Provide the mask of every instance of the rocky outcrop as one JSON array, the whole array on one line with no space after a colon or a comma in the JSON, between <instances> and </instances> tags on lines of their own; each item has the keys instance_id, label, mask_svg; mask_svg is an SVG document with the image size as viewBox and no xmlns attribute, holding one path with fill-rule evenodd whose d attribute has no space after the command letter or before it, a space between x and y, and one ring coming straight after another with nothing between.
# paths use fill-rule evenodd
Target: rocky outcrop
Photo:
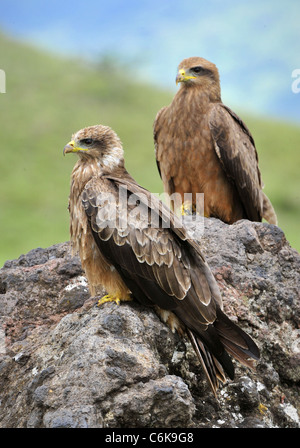
<instances>
[{"instance_id":1,"label":"rocky outcrop","mask_svg":"<svg viewBox=\"0 0 300 448\"><path fill-rule=\"evenodd\" d=\"M300 339L299 321L300 305L299 296L300 256L289 244L280 228L272 225L242 221L230 226L214 219L204 220L204 233L195 228L191 218L185 218L185 224L199 241L221 289L226 313L252 336L260 347L261 357L254 372L236 364L236 378L220 387L218 401L210 392L203 373L189 343L170 331L151 310L134 302L97 306L97 299L90 297L86 281L78 257L72 257L68 243L59 244L46 249L35 249L16 260L6 262L0 273L0 427L56 428L61 427L153 428L198 427L299 427Z\"/></svg>"}]
</instances>

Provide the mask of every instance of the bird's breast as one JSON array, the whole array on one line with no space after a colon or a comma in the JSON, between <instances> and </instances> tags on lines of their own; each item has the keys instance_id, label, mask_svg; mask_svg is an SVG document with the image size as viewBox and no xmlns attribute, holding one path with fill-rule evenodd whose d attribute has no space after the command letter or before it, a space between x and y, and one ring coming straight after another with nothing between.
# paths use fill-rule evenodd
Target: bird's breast
<instances>
[{"instance_id":1,"label":"bird's breast","mask_svg":"<svg viewBox=\"0 0 300 448\"><path fill-rule=\"evenodd\" d=\"M209 125L209 106L207 102L190 100L187 96L182 95L166 110L161 125L162 131L158 133L157 146L157 151L162 177L166 190L170 194L179 192L184 200L184 193L191 193L195 203L196 193L204 193L204 215L219 217L227 222L231 221L235 211L242 219L242 210L234 187L229 181L216 153Z\"/></svg>"}]
</instances>

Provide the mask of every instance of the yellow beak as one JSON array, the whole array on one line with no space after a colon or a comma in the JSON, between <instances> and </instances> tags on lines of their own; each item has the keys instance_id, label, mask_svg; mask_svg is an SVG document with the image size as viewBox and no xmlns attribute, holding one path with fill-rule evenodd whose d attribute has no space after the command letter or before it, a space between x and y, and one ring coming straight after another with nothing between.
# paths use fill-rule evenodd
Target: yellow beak
<instances>
[{"instance_id":1,"label":"yellow beak","mask_svg":"<svg viewBox=\"0 0 300 448\"><path fill-rule=\"evenodd\" d=\"M65 155L67 153L75 152L75 143L73 140L71 141L64 147L63 151L63 155Z\"/></svg>"},{"instance_id":2,"label":"yellow beak","mask_svg":"<svg viewBox=\"0 0 300 448\"><path fill-rule=\"evenodd\" d=\"M63 155L67 154L68 153L72 153L80 151L86 151L87 149L88 148L83 148L77 147L75 146L75 142L76 141L72 140L64 147L63 151Z\"/></svg>"},{"instance_id":3,"label":"yellow beak","mask_svg":"<svg viewBox=\"0 0 300 448\"><path fill-rule=\"evenodd\" d=\"M190 79L194 79L196 78L195 76L191 76L187 75L186 74L184 69L180 69L177 74L176 79L176 85L180 82L184 82L190 80Z\"/></svg>"}]
</instances>

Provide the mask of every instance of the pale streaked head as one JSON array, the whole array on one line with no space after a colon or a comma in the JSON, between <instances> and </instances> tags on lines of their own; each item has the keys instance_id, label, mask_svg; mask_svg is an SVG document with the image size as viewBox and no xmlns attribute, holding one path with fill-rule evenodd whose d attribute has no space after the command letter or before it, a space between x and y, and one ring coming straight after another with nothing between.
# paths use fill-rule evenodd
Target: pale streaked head
<instances>
[{"instance_id":1,"label":"pale streaked head","mask_svg":"<svg viewBox=\"0 0 300 448\"><path fill-rule=\"evenodd\" d=\"M107 168L112 169L123 164L124 162L122 145L118 136L110 127L102 125L96 125L81 129L72 135L71 141L64 147L63 154L72 153L77 153L81 159L87 159L92 158L97 160L100 164Z\"/></svg>"}]
</instances>

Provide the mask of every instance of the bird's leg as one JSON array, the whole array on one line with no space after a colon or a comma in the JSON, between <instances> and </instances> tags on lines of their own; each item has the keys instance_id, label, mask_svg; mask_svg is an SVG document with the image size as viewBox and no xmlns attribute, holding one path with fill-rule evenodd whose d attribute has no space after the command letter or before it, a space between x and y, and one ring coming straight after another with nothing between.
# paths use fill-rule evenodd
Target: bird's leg
<instances>
[{"instance_id":1,"label":"bird's leg","mask_svg":"<svg viewBox=\"0 0 300 448\"><path fill-rule=\"evenodd\" d=\"M133 300L131 296L129 294L125 296L123 294L123 296L116 294L108 294L99 299L97 305L98 306L100 306L107 302L114 302L118 305L123 301L129 301Z\"/></svg>"}]
</instances>

